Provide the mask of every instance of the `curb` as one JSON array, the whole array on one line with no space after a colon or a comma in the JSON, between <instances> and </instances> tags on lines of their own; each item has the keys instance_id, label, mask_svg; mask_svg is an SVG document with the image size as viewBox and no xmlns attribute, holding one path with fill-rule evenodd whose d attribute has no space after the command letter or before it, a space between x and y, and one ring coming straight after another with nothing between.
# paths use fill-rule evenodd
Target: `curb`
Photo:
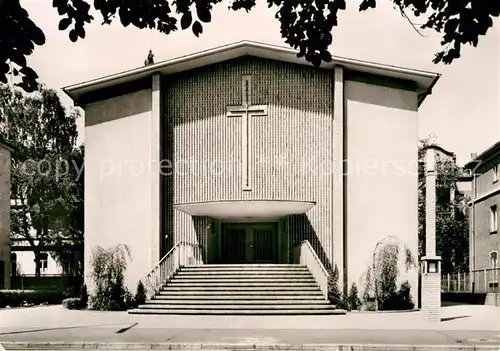
<instances>
[{"instance_id":1,"label":"curb","mask_svg":"<svg viewBox=\"0 0 500 351\"><path fill-rule=\"evenodd\" d=\"M300 345L284 344L250 344L206 343L202 344L196 343L113 343L83 342L79 343L57 342L4 342L0 344L0 351L2 346L6 350L113 350L202 350L209 351L232 350L237 351L256 350L265 351L269 350L298 351L364 351L368 350L373 351L425 351L429 350L434 351L463 351L467 350L496 351L500 350L500 344L494 345L429 345L381 344L304 344Z\"/></svg>"}]
</instances>

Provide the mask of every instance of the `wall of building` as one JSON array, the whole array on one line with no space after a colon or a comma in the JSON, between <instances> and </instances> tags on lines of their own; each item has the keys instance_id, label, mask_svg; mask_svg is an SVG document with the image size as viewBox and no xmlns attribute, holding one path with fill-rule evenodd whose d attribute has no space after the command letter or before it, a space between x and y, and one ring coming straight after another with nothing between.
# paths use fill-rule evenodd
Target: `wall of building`
<instances>
[{"instance_id":1,"label":"wall of building","mask_svg":"<svg viewBox=\"0 0 500 351\"><path fill-rule=\"evenodd\" d=\"M293 216L289 217L290 246L308 238L327 267L333 262L333 248L334 236L343 233L333 233L332 169L332 72L255 58L241 58L165 78L165 133L168 143L165 148L166 157L172 161L172 174L167 181L167 198L171 199L167 211L167 223L172 223L173 227L166 230L175 234L174 242L185 241L206 245L206 235L203 229L197 229L198 220L177 210L172 210L172 204L224 200L283 200L316 201L316 205L304 216ZM252 191L242 191L242 118L227 118L226 107L242 105L242 75L252 75L251 94L252 104L268 104L268 116L251 118L252 132L249 143L252 149L250 178Z\"/></svg>"},{"instance_id":2,"label":"wall of building","mask_svg":"<svg viewBox=\"0 0 500 351\"><path fill-rule=\"evenodd\" d=\"M489 167L485 170L480 170L481 174L477 177L476 182L477 196L480 197L488 192L492 191L495 188L500 188L500 180L494 183L494 172L492 168L493 164L490 164L491 167ZM496 162L500 162L500 158Z\"/></svg>"},{"instance_id":3,"label":"wall of building","mask_svg":"<svg viewBox=\"0 0 500 351\"><path fill-rule=\"evenodd\" d=\"M151 270L152 203L151 190L153 180L151 144L157 142L152 136L152 95L150 89L146 89L93 103L85 107L85 238L85 276L87 284L92 267L90 263L91 255L97 247L110 248L120 244L127 245L131 251L131 257L126 274L128 288L135 292L137 281Z\"/></svg>"},{"instance_id":4,"label":"wall of building","mask_svg":"<svg viewBox=\"0 0 500 351\"><path fill-rule=\"evenodd\" d=\"M472 257L471 267L475 270L490 269L490 253L493 251L500 253L500 232L491 233L490 227L490 208L496 204L498 214L500 210L500 181L494 182L493 172L493 165L500 162L500 155L487 161L478 168L477 172L476 180L474 185L476 189L475 194L477 201L474 206L474 208L470 208L470 218L474 220L474 225L470 229L474 228L474 242L471 246L474 253ZM500 228L500 216L497 216L497 228Z\"/></svg>"},{"instance_id":5,"label":"wall of building","mask_svg":"<svg viewBox=\"0 0 500 351\"><path fill-rule=\"evenodd\" d=\"M35 257L33 251L22 251L12 250L12 253L16 255L16 275L20 275L24 274L29 275L34 275L36 272L36 265L34 261ZM47 254L47 260L46 269L42 269L41 275L59 275L63 273L63 267L49 254Z\"/></svg>"},{"instance_id":6,"label":"wall of building","mask_svg":"<svg viewBox=\"0 0 500 351\"><path fill-rule=\"evenodd\" d=\"M347 236L348 284L356 283L361 290L365 287L364 276L371 265L375 248L380 241L389 236L397 237L402 246L406 245L412 252L416 261L418 257L417 241L418 223L418 181L417 172L418 138L417 97L415 92L351 81L346 81L345 86L345 109L347 124L345 135L347 146ZM413 297L416 303L418 286L417 269L405 273L403 262L400 263L401 280L409 280ZM400 256L401 262L404 256L402 251Z\"/></svg>"},{"instance_id":7,"label":"wall of building","mask_svg":"<svg viewBox=\"0 0 500 351\"><path fill-rule=\"evenodd\" d=\"M500 235L498 232L494 233L490 233L490 206L496 205L500 211L500 194L489 198L475 205L474 212L475 210L475 244L474 246L475 270L490 269L490 253L493 251L500 253Z\"/></svg>"},{"instance_id":8,"label":"wall of building","mask_svg":"<svg viewBox=\"0 0 500 351\"><path fill-rule=\"evenodd\" d=\"M0 145L0 261L3 261L3 272L0 272L0 277L3 277L3 281L0 281L0 288L10 288L10 199L11 177L11 155L9 150Z\"/></svg>"}]
</instances>

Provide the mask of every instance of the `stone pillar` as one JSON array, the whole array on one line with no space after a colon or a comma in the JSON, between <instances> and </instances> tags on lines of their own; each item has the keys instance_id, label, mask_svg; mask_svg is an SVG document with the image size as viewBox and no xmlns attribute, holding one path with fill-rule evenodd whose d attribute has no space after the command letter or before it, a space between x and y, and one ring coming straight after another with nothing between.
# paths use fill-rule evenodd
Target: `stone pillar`
<instances>
[{"instance_id":1,"label":"stone pillar","mask_svg":"<svg viewBox=\"0 0 500 351\"><path fill-rule=\"evenodd\" d=\"M339 287L341 291L347 292L348 285L347 280L346 254L347 245L344 234L345 203L344 196L344 158L345 138L344 133L345 123L344 100L344 71L342 66L335 66L333 74L333 129L332 144L334 161L333 184L333 200L332 204L333 218L333 257L332 268L336 263L339 271Z\"/></svg>"},{"instance_id":2,"label":"stone pillar","mask_svg":"<svg viewBox=\"0 0 500 351\"><path fill-rule=\"evenodd\" d=\"M150 267L152 268L160 261L160 240L164 240L164 238L160 238L161 234L161 227L160 212L161 214L160 205L160 140L161 98L161 78L160 74L156 73L152 75L152 88L151 131L151 143L150 147L152 164L150 168L151 172L150 176L151 178L151 244Z\"/></svg>"},{"instance_id":3,"label":"stone pillar","mask_svg":"<svg viewBox=\"0 0 500 351\"><path fill-rule=\"evenodd\" d=\"M422 314L426 320L434 322L440 322L441 318L440 312L441 310L441 258L436 255L436 173L435 150L431 148L426 149L425 176L426 192L425 215L426 220L425 235L425 241L426 255L421 258L422 267Z\"/></svg>"}]
</instances>

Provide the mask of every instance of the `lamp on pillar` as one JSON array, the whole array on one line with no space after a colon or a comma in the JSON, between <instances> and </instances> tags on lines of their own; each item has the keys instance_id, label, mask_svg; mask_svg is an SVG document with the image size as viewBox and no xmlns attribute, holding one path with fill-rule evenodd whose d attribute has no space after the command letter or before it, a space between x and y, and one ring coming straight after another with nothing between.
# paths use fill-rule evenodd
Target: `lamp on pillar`
<instances>
[{"instance_id":1,"label":"lamp on pillar","mask_svg":"<svg viewBox=\"0 0 500 351\"><path fill-rule=\"evenodd\" d=\"M422 278L422 311L424 318L430 321L437 322L441 321L441 317L440 313L441 307L441 257L436 255L436 173L435 150L432 146L426 149L425 174L426 193L425 200L425 218L426 222L425 231L425 241L426 255L421 258Z\"/></svg>"}]
</instances>

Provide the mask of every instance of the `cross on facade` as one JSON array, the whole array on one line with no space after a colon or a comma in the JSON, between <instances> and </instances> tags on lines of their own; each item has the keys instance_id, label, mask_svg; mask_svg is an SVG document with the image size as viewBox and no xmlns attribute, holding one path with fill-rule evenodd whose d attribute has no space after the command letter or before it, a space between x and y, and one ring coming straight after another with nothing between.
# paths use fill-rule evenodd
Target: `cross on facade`
<instances>
[{"instance_id":1,"label":"cross on facade","mask_svg":"<svg viewBox=\"0 0 500 351\"><path fill-rule=\"evenodd\" d=\"M242 106L227 106L227 117L242 117L242 143L241 141L242 150L243 189L245 191L250 191L251 189L250 181L251 165L251 148L250 141L252 133L251 128L251 117L267 116L267 105L251 105L251 75L244 75L242 78Z\"/></svg>"}]
</instances>

